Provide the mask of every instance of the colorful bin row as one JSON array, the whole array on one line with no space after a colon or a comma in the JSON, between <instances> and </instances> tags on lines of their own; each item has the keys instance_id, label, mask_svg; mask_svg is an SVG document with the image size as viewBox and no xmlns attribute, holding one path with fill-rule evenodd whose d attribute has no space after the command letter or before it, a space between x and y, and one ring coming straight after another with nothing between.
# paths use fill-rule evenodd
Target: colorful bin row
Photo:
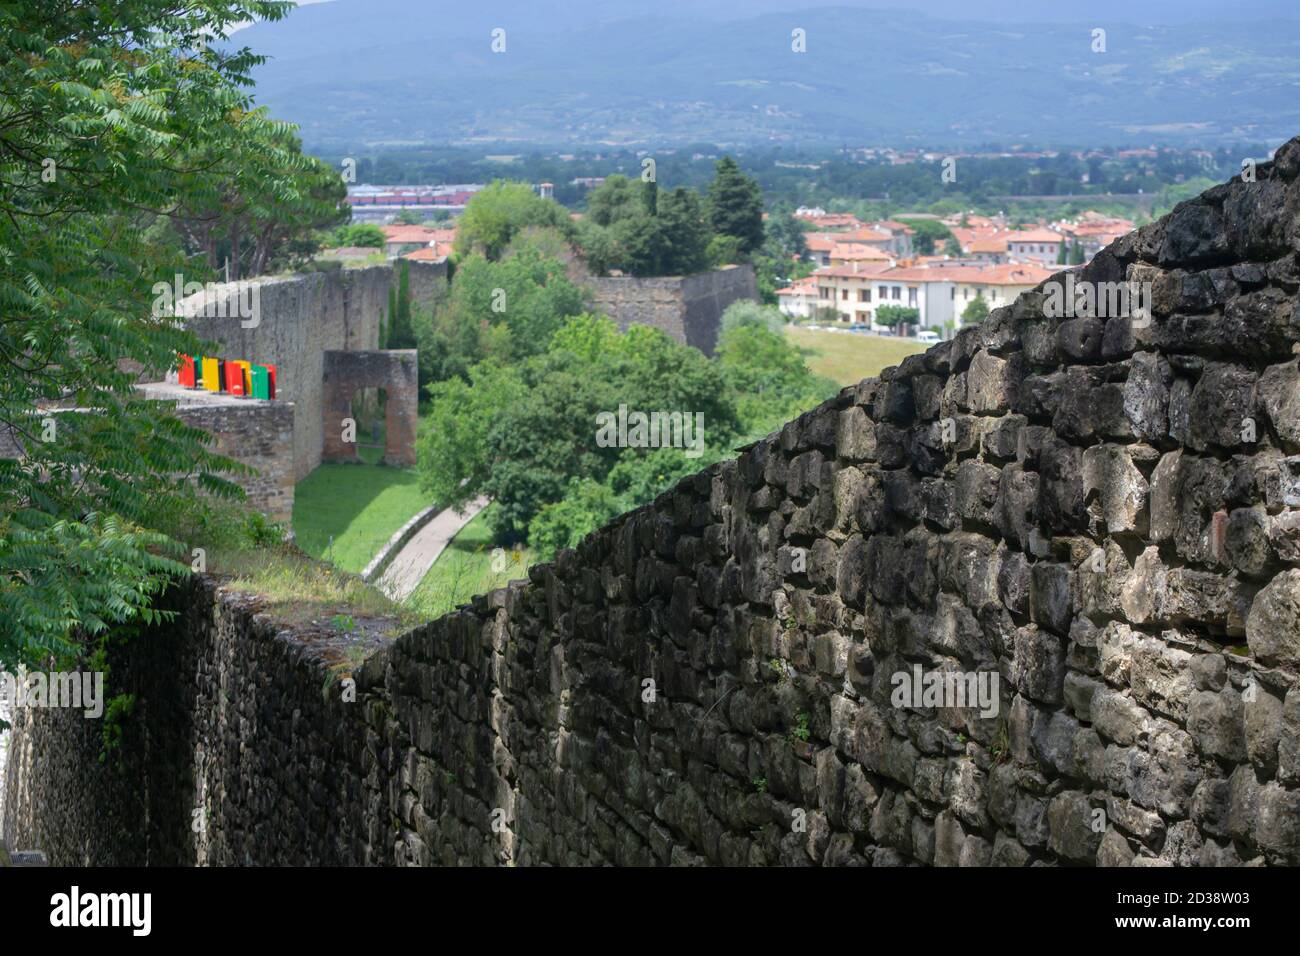
<instances>
[{"instance_id":1,"label":"colorful bin row","mask_svg":"<svg viewBox=\"0 0 1300 956\"><path fill-rule=\"evenodd\" d=\"M210 391L270 400L276 399L276 366L256 364L241 360L227 360L206 356L194 356L181 354L178 375L180 385L192 388L202 388Z\"/></svg>"}]
</instances>

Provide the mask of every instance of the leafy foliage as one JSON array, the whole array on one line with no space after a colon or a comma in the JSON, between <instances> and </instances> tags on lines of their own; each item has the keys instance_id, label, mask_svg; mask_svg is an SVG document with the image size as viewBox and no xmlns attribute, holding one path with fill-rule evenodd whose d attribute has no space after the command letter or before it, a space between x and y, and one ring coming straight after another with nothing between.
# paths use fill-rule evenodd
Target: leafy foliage
<instances>
[{"instance_id":1,"label":"leafy foliage","mask_svg":"<svg viewBox=\"0 0 1300 956\"><path fill-rule=\"evenodd\" d=\"M530 226L553 228L570 237L574 228L565 208L552 201L536 195L528 185L497 180L473 195L459 219L455 251L461 257L477 252L492 260L498 259L517 233Z\"/></svg>"},{"instance_id":2,"label":"leafy foliage","mask_svg":"<svg viewBox=\"0 0 1300 956\"><path fill-rule=\"evenodd\" d=\"M241 109L228 112L219 123L211 124L183 158L189 169L168 219L188 255L199 258L211 275L223 268L231 281L304 264L318 249L317 233L346 221L350 214L343 201L347 190L338 174L319 160L303 154L292 125L270 119L265 109L246 111Z\"/></svg>"},{"instance_id":3,"label":"leafy foliage","mask_svg":"<svg viewBox=\"0 0 1300 956\"><path fill-rule=\"evenodd\" d=\"M876 310L875 321L879 324L892 328L896 327L901 324L914 324L919 321L919 308L890 305L883 305Z\"/></svg>"},{"instance_id":4,"label":"leafy foliage","mask_svg":"<svg viewBox=\"0 0 1300 956\"><path fill-rule=\"evenodd\" d=\"M749 253L759 248L764 241L764 229L762 217L762 193L756 180L743 174L734 159L728 156L717 161L715 176L708 190L709 217L712 229L717 235L735 237L742 253Z\"/></svg>"},{"instance_id":5,"label":"leafy foliage","mask_svg":"<svg viewBox=\"0 0 1300 956\"><path fill-rule=\"evenodd\" d=\"M924 219L902 219L901 222L913 229L913 248L919 255L932 255L940 245L955 238L947 226L938 220Z\"/></svg>"},{"instance_id":6,"label":"leafy foliage","mask_svg":"<svg viewBox=\"0 0 1300 956\"><path fill-rule=\"evenodd\" d=\"M383 249L386 243L386 238L383 231L379 226L368 223L355 223L341 227L334 232L331 238L335 246L342 247L359 247Z\"/></svg>"},{"instance_id":7,"label":"leafy foliage","mask_svg":"<svg viewBox=\"0 0 1300 956\"><path fill-rule=\"evenodd\" d=\"M512 247L510 254L498 262L473 254L459 264L447 303L428 316L412 318L421 374L430 381L442 381L453 377L470 378L470 367L488 359L500 364L511 364L544 350L565 318L585 311L587 291L568 279L564 263L543 253L536 242L526 241Z\"/></svg>"},{"instance_id":8,"label":"leafy foliage","mask_svg":"<svg viewBox=\"0 0 1300 956\"><path fill-rule=\"evenodd\" d=\"M964 324L977 324L983 321L989 315L989 307L987 302L980 293L964 307L961 317Z\"/></svg>"},{"instance_id":9,"label":"leafy foliage","mask_svg":"<svg viewBox=\"0 0 1300 956\"><path fill-rule=\"evenodd\" d=\"M623 333L607 318L583 315L564 321L544 351L510 368L483 361L471 368L468 381L458 379L433 386L430 411L420 438L420 468L425 488L441 502L457 506L481 494L493 497L492 528L502 541L528 540L543 553L570 545L614 515L641 504L689 474L730 453L739 441L774 428L796 405L799 411L834 391L834 385L809 374L798 351L760 322L743 322L724 335L717 359L711 360L653 328L634 325ZM598 414L616 412L621 404L632 410L701 413L706 426L699 456L687 456L682 448L601 447L596 440Z\"/></svg>"},{"instance_id":10,"label":"leafy foliage","mask_svg":"<svg viewBox=\"0 0 1300 956\"><path fill-rule=\"evenodd\" d=\"M289 129L254 112L241 88L258 59L246 50L222 51L209 42L240 20L283 17L292 4L254 0L207 0L182 4L154 0L126 0L112 4L59 4L24 0L0 5L0 206L0 437L23 452L0 461L0 666L12 667L71 650L70 631L102 632L117 622L158 620L149 603L173 574L188 572L177 543L163 532L194 511L194 486L233 497L238 490L221 476L235 466L208 451L206 433L182 424L160 403L143 401L133 387L140 369L159 371L172 367L177 353L199 346L172 318L151 316L152 286L187 266L181 249L160 240L151 223L209 205L218 190L208 159L240 129L260 131L246 149L223 161L259 188L254 205L278 231L287 224L264 205L276 193L290 201L302 196L301 165L287 160Z\"/></svg>"}]
</instances>

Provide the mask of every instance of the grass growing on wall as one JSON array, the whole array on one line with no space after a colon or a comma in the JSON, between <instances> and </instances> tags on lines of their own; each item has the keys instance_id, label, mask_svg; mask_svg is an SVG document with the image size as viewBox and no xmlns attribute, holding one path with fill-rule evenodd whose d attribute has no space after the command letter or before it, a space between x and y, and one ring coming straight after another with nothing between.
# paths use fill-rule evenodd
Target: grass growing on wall
<instances>
[{"instance_id":1,"label":"grass growing on wall","mask_svg":"<svg viewBox=\"0 0 1300 956\"><path fill-rule=\"evenodd\" d=\"M218 576L225 587L263 597L260 610L272 613L277 620L290 624L322 623L338 630L333 623L337 618L389 618L392 635L419 622L416 616L353 574L316 560L281 539L285 530L244 504L233 502L212 502L210 515L195 514L192 526L177 529L177 537L188 548L203 548L203 567L191 566Z\"/></svg>"},{"instance_id":2,"label":"grass growing on wall","mask_svg":"<svg viewBox=\"0 0 1300 956\"><path fill-rule=\"evenodd\" d=\"M430 619L444 614L474 597L505 585L512 580L525 578L534 557L530 549L521 549L518 553L506 550L502 556L504 567L500 572L493 570L493 545L487 520L490 507L470 521L449 544L406 602L408 608L423 618Z\"/></svg>"},{"instance_id":3,"label":"grass growing on wall","mask_svg":"<svg viewBox=\"0 0 1300 956\"><path fill-rule=\"evenodd\" d=\"M396 531L431 502L419 491L416 471L369 464L323 464L296 486L292 522L298 546L308 554L327 561L344 570L359 573Z\"/></svg>"},{"instance_id":4,"label":"grass growing on wall","mask_svg":"<svg viewBox=\"0 0 1300 956\"><path fill-rule=\"evenodd\" d=\"M928 346L909 339L841 332L815 331L792 325L786 328L787 334L796 345L806 350L805 361L814 373L831 378L842 386L855 384L864 378L878 375L884 368L898 364L909 355L924 351Z\"/></svg>"},{"instance_id":5,"label":"grass growing on wall","mask_svg":"<svg viewBox=\"0 0 1300 956\"><path fill-rule=\"evenodd\" d=\"M230 588L258 595L266 600L264 610L272 612L278 620L294 625L337 621L340 616L394 618L396 632L419 623L417 617L356 576L310 559L291 550L271 546L217 551L211 556L210 569L229 578L225 583Z\"/></svg>"}]
</instances>

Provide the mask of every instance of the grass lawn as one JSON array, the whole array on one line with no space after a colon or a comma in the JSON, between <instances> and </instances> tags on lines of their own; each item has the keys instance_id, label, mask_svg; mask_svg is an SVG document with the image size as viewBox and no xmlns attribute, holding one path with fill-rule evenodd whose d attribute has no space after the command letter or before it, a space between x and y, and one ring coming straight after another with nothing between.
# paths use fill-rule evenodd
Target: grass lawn
<instances>
[{"instance_id":1,"label":"grass lawn","mask_svg":"<svg viewBox=\"0 0 1300 956\"><path fill-rule=\"evenodd\" d=\"M441 615L476 596L505 585L511 580L525 578L534 555L526 548L516 553L507 551L500 557L505 563L501 571L494 571L492 566L494 547L486 518L491 506L469 523L450 543L412 594L407 598L406 605L428 620Z\"/></svg>"},{"instance_id":2,"label":"grass lawn","mask_svg":"<svg viewBox=\"0 0 1300 956\"><path fill-rule=\"evenodd\" d=\"M794 344L806 350L806 361L812 372L828 377L842 385L855 384L863 378L874 376L887 367L899 364L906 356L925 350L928 346L907 339L843 332L814 331L790 324L785 331Z\"/></svg>"},{"instance_id":3,"label":"grass lawn","mask_svg":"<svg viewBox=\"0 0 1300 956\"><path fill-rule=\"evenodd\" d=\"M419 489L416 471L369 464L323 464L296 486L292 523L299 547L308 554L329 561L342 570L359 573L393 534L407 521L431 502Z\"/></svg>"}]
</instances>

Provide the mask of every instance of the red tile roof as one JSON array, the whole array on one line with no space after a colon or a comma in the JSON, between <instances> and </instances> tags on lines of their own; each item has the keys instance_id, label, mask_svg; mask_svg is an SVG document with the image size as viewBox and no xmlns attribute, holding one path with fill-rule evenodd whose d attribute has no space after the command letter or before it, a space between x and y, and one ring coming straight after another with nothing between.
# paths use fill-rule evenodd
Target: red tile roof
<instances>
[{"instance_id":1,"label":"red tile roof","mask_svg":"<svg viewBox=\"0 0 1300 956\"><path fill-rule=\"evenodd\" d=\"M1017 230L1003 234L1008 242L1057 243L1064 241L1065 237L1057 232L1042 228L1033 228L1035 229Z\"/></svg>"}]
</instances>

